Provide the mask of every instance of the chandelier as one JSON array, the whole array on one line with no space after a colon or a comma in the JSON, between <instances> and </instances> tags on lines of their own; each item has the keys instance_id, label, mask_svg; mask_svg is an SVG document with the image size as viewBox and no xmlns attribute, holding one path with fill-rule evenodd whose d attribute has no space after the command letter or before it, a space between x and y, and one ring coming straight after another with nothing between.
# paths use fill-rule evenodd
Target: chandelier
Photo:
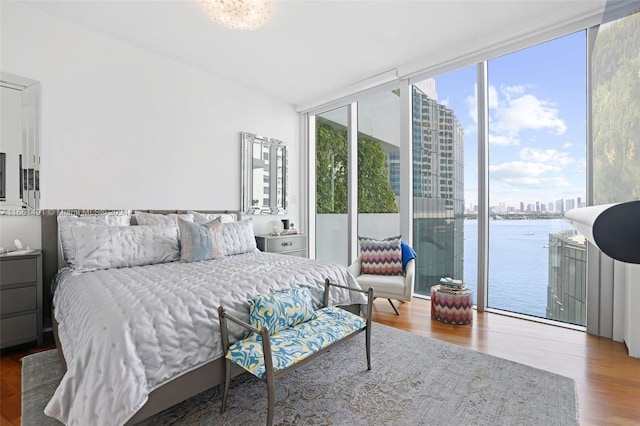
<instances>
[{"instance_id":1,"label":"chandelier","mask_svg":"<svg viewBox=\"0 0 640 426\"><path fill-rule=\"evenodd\" d=\"M233 29L246 30L255 30L266 22L271 12L268 0L201 0L201 4L206 13L214 20L223 26Z\"/></svg>"}]
</instances>

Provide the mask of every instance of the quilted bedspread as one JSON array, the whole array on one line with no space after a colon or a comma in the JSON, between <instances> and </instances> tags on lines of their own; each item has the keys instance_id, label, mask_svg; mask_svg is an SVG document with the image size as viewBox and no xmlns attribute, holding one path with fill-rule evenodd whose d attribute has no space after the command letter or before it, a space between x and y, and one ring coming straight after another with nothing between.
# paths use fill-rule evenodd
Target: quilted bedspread
<instances>
[{"instance_id":1,"label":"quilted bedspread","mask_svg":"<svg viewBox=\"0 0 640 426\"><path fill-rule=\"evenodd\" d=\"M203 262L185 263L176 262L118 269L109 269L79 274L66 271L59 276L54 296L55 317L59 324L60 341L67 364L67 371L44 412L68 425L122 425L146 403L150 392L171 380L223 355L217 308L221 305L232 315L249 322L247 298L307 284L313 288L314 309L321 307L325 278L352 287L360 288L346 268L327 262L277 254L256 252ZM329 304L367 303L363 294L332 287ZM242 337L240 327L231 330L231 343Z\"/></svg>"}]
</instances>

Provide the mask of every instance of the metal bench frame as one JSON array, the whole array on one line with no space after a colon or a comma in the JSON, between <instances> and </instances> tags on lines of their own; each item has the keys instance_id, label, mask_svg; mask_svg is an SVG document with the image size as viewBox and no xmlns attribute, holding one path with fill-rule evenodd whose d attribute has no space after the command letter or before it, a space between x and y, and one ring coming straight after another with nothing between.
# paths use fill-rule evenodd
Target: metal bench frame
<instances>
[{"instance_id":1,"label":"metal bench frame","mask_svg":"<svg viewBox=\"0 0 640 426\"><path fill-rule=\"evenodd\" d=\"M226 313L223 306L218 307L225 360L225 370L224 393L221 409L221 413L225 412L230 382L231 361L225 357L230 348L227 319L253 332L261 334L265 368L266 372L262 380L266 382L268 390L268 410L267 425L272 426L274 417L275 393L275 380L283 376L298 367L306 364L335 346L364 331L366 332L365 342L366 346L367 370L371 370L371 359L370 355L373 294L373 287L366 290L353 288L333 283L326 279L324 293L323 307L328 307L329 291L331 286L367 294L366 325L359 330L337 341L306 358L274 373L269 331L265 326L260 330L245 322Z\"/></svg>"}]
</instances>

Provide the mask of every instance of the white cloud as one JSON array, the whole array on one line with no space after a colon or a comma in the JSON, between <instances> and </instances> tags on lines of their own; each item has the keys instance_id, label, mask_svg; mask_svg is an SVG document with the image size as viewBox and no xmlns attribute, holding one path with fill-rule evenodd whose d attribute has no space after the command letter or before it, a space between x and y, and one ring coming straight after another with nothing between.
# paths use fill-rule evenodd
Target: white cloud
<instances>
[{"instance_id":1,"label":"white cloud","mask_svg":"<svg viewBox=\"0 0 640 426\"><path fill-rule=\"evenodd\" d=\"M525 86L521 85L516 85L514 86L507 86L501 89L510 99L513 95L523 95L525 92Z\"/></svg>"},{"instance_id":2,"label":"white cloud","mask_svg":"<svg viewBox=\"0 0 640 426\"><path fill-rule=\"evenodd\" d=\"M519 145L520 141L516 138L511 137L507 135L500 135L490 134L489 137L489 143L492 145L508 146L513 145Z\"/></svg>"},{"instance_id":3,"label":"white cloud","mask_svg":"<svg viewBox=\"0 0 640 426\"><path fill-rule=\"evenodd\" d=\"M474 84L474 93L472 96L468 96L465 101L465 105L466 104L469 117L473 120L473 122L477 127L477 84L478 83Z\"/></svg>"},{"instance_id":4,"label":"white cloud","mask_svg":"<svg viewBox=\"0 0 640 426\"><path fill-rule=\"evenodd\" d=\"M548 130L560 135L564 133L567 129L563 120L558 117L558 111L552 102L541 100L530 94L525 94L515 98L508 98L505 104L501 104L496 110L494 115L495 117L493 128L499 133L506 133L511 135L515 135L524 130Z\"/></svg>"},{"instance_id":5,"label":"white cloud","mask_svg":"<svg viewBox=\"0 0 640 426\"><path fill-rule=\"evenodd\" d=\"M540 176L548 172L557 172L562 169L557 165L547 163L523 161L514 161L489 166L490 179L504 182L517 187L538 188L549 188L567 186L568 182L563 176L552 176L550 177Z\"/></svg>"},{"instance_id":6,"label":"white cloud","mask_svg":"<svg viewBox=\"0 0 640 426\"><path fill-rule=\"evenodd\" d=\"M489 168L490 176L493 178L506 181L512 179L521 179L533 177L536 177L546 172L555 170L555 167L546 164L540 163L521 161L513 161L500 164L501 165L490 165Z\"/></svg>"},{"instance_id":7,"label":"white cloud","mask_svg":"<svg viewBox=\"0 0 640 426\"><path fill-rule=\"evenodd\" d=\"M513 179L505 182L521 187L534 188L557 188L569 186L569 182L563 177L549 177L547 178L531 178Z\"/></svg>"},{"instance_id":8,"label":"white cloud","mask_svg":"<svg viewBox=\"0 0 640 426\"><path fill-rule=\"evenodd\" d=\"M566 142L561 146L565 149L567 149L573 146L574 145L570 142Z\"/></svg>"},{"instance_id":9,"label":"white cloud","mask_svg":"<svg viewBox=\"0 0 640 426\"><path fill-rule=\"evenodd\" d=\"M499 107L500 103L499 95L497 90L494 86L490 85L488 90L489 94L489 109L496 109Z\"/></svg>"},{"instance_id":10,"label":"white cloud","mask_svg":"<svg viewBox=\"0 0 640 426\"><path fill-rule=\"evenodd\" d=\"M559 116L559 111L555 107L555 103L539 99L531 93L526 93L527 89L526 85L517 85L502 87L498 90L494 85L488 87L489 96L488 100L490 113L489 124L490 137L488 142L493 145L512 146L520 144L520 132L527 130L551 131L556 134L564 134L567 128L564 122ZM468 96L465 101L468 115L477 127L477 84L474 84L474 96Z\"/></svg>"},{"instance_id":11,"label":"white cloud","mask_svg":"<svg viewBox=\"0 0 640 426\"><path fill-rule=\"evenodd\" d=\"M528 147L520 150L519 156L521 160L547 164L553 166L564 167L576 161L570 157L568 153L560 152L554 149L537 149Z\"/></svg>"}]
</instances>

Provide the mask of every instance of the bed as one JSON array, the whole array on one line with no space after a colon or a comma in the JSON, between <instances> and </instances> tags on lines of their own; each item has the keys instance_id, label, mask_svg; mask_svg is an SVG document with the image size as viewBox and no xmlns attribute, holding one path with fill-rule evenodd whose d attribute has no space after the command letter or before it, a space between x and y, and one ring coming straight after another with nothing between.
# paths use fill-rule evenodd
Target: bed
<instances>
[{"instance_id":1,"label":"bed","mask_svg":"<svg viewBox=\"0 0 640 426\"><path fill-rule=\"evenodd\" d=\"M177 237L160 226L136 226L134 219L130 230L121 224L73 227L76 247L81 247L73 269L63 269L54 279L53 310L54 336L66 367L66 373L45 410L46 414L68 424L133 424L223 381L222 347L217 308L222 304L230 314L249 321L247 299L256 295L303 285L311 286L315 307L321 306L325 278L359 289L355 279L346 268L330 263L292 256L260 252L255 247L255 240L245 221L220 225L220 229L244 229L235 240L235 248L212 259L188 262L168 259L153 248L178 239L181 253L189 252L190 238L181 221ZM358 293L335 288L330 297L330 304L357 308L366 300ZM153 258L165 261L137 265L130 259ZM234 339L242 338L244 332L240 328L231 331ZM225 247L234 246L227 237ZM129 252L137 249L141 251L134 256ZM232 375L240 374L243 370L235 369ZM221 212L204 212L213 215ZM59 234L64 242L61 228Z\"/></svg>"}]
</instances>

